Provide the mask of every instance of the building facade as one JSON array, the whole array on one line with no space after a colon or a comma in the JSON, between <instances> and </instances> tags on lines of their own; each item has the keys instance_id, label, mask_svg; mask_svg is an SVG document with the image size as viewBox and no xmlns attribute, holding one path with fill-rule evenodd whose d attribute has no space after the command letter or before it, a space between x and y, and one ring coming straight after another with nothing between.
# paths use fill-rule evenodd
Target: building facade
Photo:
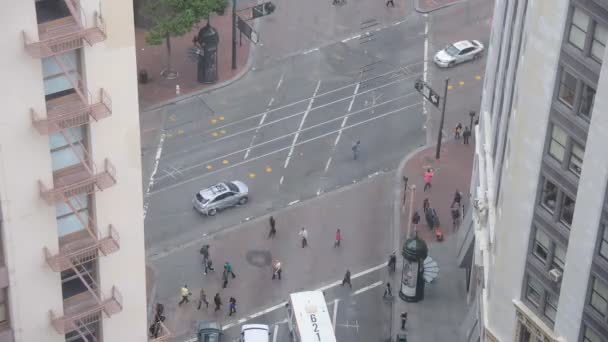
<instances>
[{"instance_id":1,"label":"building facade","mask_svg":"<svg viewBox=\"0 0 608 342\"><path fill-rule=\"evenodd\" d=\"M4 0L0 17L3 27L0 42L0 69L3 75L2 98L5 108L0 118L0 237L0 341L147 341L146 316L145 265L138 100L132 2L119 0Z\"/></svg>"},{"instance_id":2,"label":"building facade","mask_svg":"<svg viewBox=\"0 0 608 342\"><path fill-rule=\"evenodd\" d=\"M608 341L608 230L608 154L605 149L608 141L608 55L605 46L608 41L608 0L496 0L479 120L476 130L476 154L470 192L474 205L460 234L460 263L467 271L470 308L462 333L467 341L578 341L593 342Z\"/></svg>"}]
</instances>

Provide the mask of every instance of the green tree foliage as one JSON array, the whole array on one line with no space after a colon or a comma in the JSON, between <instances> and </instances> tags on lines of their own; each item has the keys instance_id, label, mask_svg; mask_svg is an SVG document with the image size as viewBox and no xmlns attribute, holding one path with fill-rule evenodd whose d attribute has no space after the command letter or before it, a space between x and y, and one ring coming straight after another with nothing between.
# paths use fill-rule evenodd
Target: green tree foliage
<instances>
[{"instance_id":1,"label":"green tree foliage","mask_svg":"<svg viewBox=\"0 0 608 342\"><path fill-rule=\"evenodd\" d=\"M203 19L208 18L212 12L223 12L227 6L227 0L147 0L144 9L144 15L155 24L148 32L146 36L146 43L153 45L159 45L163 43L163 40L167 40L171 37L178 37L190 32L195 25Z\"/></svg>"}]
</instances>

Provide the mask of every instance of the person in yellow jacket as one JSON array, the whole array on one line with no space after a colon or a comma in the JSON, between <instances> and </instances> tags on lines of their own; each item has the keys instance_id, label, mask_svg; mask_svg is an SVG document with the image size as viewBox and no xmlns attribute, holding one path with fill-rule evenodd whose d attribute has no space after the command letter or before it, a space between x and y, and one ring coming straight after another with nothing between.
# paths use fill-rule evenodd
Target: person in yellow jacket
<instances>
[{"instance_id":1,"label":"person in yellow jacket","mask_svg":"<svg viewBox=\"0 0 608 342\"><path fill-rule=\"evenodd\" d=\"M181 301L177 304L180 306L184 303L189 303L189 297L191 294L191 293L186 284L180 289Z\"/></svg>"}]
</instances>

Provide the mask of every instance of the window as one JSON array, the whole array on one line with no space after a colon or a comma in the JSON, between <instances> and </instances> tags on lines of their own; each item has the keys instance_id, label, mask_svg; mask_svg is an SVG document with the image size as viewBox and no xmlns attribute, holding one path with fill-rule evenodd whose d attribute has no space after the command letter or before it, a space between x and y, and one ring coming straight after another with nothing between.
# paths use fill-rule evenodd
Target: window
<instances>
[{"instance_id":1,"label":"window","mask_svg":"<svg viewBox=\"0 0 608 342\"><path fill-rule=\"evenodd\" d=\"M565 223L568 227L572 224L572 220L575 207L575 201L568 196L564 194L562 205L560 218L561 222Z\"/></svg>"},{"instance_id":2,"label":"window","mask_svg":"<svg viewBox=\"0 0 608 342\"><path fill-rule=\"evenodd\" d=\"M594 89L587 85L583 85L580 108L578 113L584 118L588 120L590 119L594 102L595 93L596 93Z\"/></svg>"},{"instance_id":3,"label":"window","mask_svg":"<svg viewBox=\"0 0 608 342\"><path fill-rule=\"evenodd\" d=\"M527 284L526 294L526 298L531 302L537 307L540 305L542 289L542 284L538 281L531 277L528 277Z\"/></svg>"},{"instance_id":4,"label":"window","mask_svg":"<svg viewBox=\"0 0 608 342\"><path fill-rule=\"evenodd\" d=\"M7 288L4 288L0 289L0 328L7 326L8 326L8 320L9 316L8 307L8 299Z\"/></svg>"},{"instance_id":5,"label":"window","mask_svg":"<svg viewBox=\"0 0 608 342\"><path fill-rule=\"evenodd\" d=\"M544 314L551 322L555 322L556 312L557 312L558 300L558 296L555 295L550 293L547 293L546 300L546 306L545 304Z\"/></svg>"},{"instance_id":6,"label":"window","mask_svg":"<svg viewBox=\"0 0 608 342\"><path fill-rule=\"evenodd\" d=\"M566 249L556 244L555 246L553 258L552 263L552 268L553 268L557 269L563 273L566 257Z\"/></svg>"},{"instance_id":7,"label":"window","mask_svg":"<svg viewBox=\"0 0 608 342\"><path fill-rule=\"evenodd\" d=\"M601 339L599 335L587 326L585 324L584 329L583 338L583 342L601 342Z\"/></svg>"},{"instance_id":8,"label":"window","mask_svg":"<svg viewBox=\"0 0 608 342\"><path fill-rule=\"evenodd\" d=\"M573 75L562 69L560 81L559 92L558 96L561 101L569 107L571 108L574 106L574 102L576 91L577 79Z\"/></svg>"},{"instance_id":9,"label":"window","mask_svg":"<svg viewBox=\"0 0 608 342\"><path fill-rule=\"evenodd\" d=\"M81 162L77 155L84 159L86 154L82 145L84 138L84 127L74 127L65 131L65 137L60 133L54 133L49 136L49 140L51 151L51 155L53 171L60 170L81 163Z\"/></svg>"},{"instance_id":10,"label":"window","mask_svg":"<svg viewBox=\"0 0 608 342\"><path fill-rule=\"evenodd\" d=\"M521 323L519 323L520 328L519 341L517 342L530 342L532 341L532 337L531 333L525 325Z\"/></svg>"},{"instance_id":11,"label":"window","mask_svg":"<svg viewBox=\"0 0 608 342\"><path fill-rule=\"evenodd\" d=\"M600 243L599 251L599 255L605 259L607 262L608 260L608 228L605 223L602 223L600 228L602 232L602 239Z\"/></svg>"},{"instance_id":12,"label":"window","mask_svg":"<svg viewBox=\"0 0 608 342\"><path fill-rule=\"evenodd\" d=\"M585 46L585 39L587 32L590 20L588 15L576 7L573 12L568 41L574 46L581 50L583 50Z\"/></svg>"},{"instance_id":13,"label":"window","mask_svg":"<svg viewBox=\"0 0 608 342\"><path fill-rule=\"evenodd\" d=\"M541 228L537 228L535 237L533 254L540 259L544 264L547 260L551 244L551 240Z\"/></svg>"},{"instance_id":14,"label":"window","mask_svg":"<svg viewBox=\"0 0 608 342\"><path fill-rule=\"evenodd\" d=\"M552 129L550 146L549 147L549 155L550 155L560 162L562 162L564 159L567 143L568 136L563 129L556 125L553 125Z\"/></svg>"},{"instance_id":15,"label":"window","mask_svg":"<svg viewBox=\"0 0 608 342\"><path fill-rule=\"evenodd\" d=\"M557 186L549 180L546 180L543 189L541 204L552 213L555 209L556 205L557 193Z\"/></svg>"},{"instance_id":16,"label":"window","mask_svg":"<svg viewBox=\"0 0 608 342\"><path fill-rule=\"evenodd\" d=\"M87 195L79 195L71 199L72 207L77 210L73 213L72 208L65 203L59 203L55 205L58 234L60 237L83 230L88 227L84 225L89 223L89 199Z\"/></svg>"},{"instance_id":17,"label":"window","mask_svg":"<svg viewBox=\"0 0 608 342\"><path fill-rule=\"evenodd\" d=\"M601 63L603 58L605 48L608 37L608 31L605 27L601 25L596 23L593 34L591 49L591 57Z\"/></svg>"},{"instance_id":18,"label":"window","mask_svg":"<svg viewBox=\"0 0 608 342\"><path fill-rule=\"evenodd\" d=\"M594 309L600 314L605 317L608 313L608 287L604 282L599 279L594 277L592 280L592 291L589 305Z\"/></svg>"},{"instance_id":19,"label":"window","mask_svg":"<svg viewBox=\"0 0 608 342\"><path fill-rule=\"evenodd\" d=\"M569 164L569 170L571 170L575 175L580 176L580 175L582 168L583 159L584 153L584 148L581 146L575 143L573 143L571 151L570 159Z\"/></svg>"}]
</instances>

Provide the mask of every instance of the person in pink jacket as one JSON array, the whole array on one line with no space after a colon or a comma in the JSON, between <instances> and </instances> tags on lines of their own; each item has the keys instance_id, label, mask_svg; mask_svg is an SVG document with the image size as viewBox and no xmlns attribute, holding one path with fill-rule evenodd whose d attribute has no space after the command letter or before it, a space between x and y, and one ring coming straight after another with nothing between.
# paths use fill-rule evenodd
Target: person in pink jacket
<instances>
[{"instance_id":1,"label":"person in pink jacket","mask_svg":"<svg viewBox=\"0 0 608 342\"><path fill-rule=\"evenodd\" d=\"M433 176L433 171L429 168L424 174L424 181L425 183L423 191L426 192L428 188L429 191L430 190L432 185L431 184Z\"/></svg>"}]
</instances>

